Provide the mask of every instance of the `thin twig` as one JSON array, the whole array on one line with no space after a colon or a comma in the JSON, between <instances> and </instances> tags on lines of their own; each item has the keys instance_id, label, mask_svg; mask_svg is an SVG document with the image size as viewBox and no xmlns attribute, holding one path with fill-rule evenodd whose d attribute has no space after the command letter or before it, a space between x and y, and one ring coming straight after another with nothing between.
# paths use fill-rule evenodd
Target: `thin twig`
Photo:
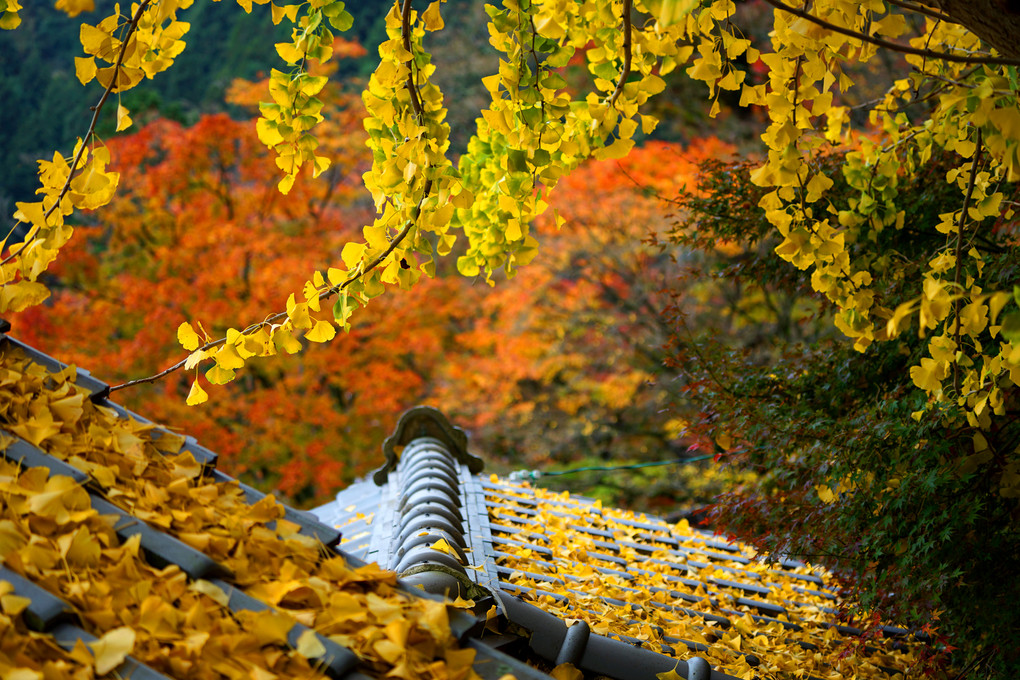
<instances>
[{"instance_id":1,"label":"thin twig","mask_svg":"<svg viewBox=\"0 0 1020 680\"><path fill-rule=\"evenodd\" d=\"M792 116L792 124L794 129L797 130L797 108L799 104L799 79L801 78L804 55L798 55L796 62L793 83ZM803 180L798 177L803 189Z\"/></svg>"},{"instance_id":2,"label":"thin twig","mask_svg":"<svg viewBox=\"0 0 1020 680\"><path fill-rule=\"evenodd\" d=\"M954 283L954 288L958 288L962 266L962 254L963 230L976 181L982 149L982 131L978 127L976 138L976 146L966 193L957 229L956 256ZM958 351L961 345L961 321L959 317L959 310L960 296L956 295L954 299L955 343ZM954 393L958 395L960 390L959 361L955 361L954 366L953 377Z\"/></svg>"},{"instance_id":3,"label":"thin twig","mask_svg":"<svg viewBox=\"0 0 1020 680\"><path fill-rule=\"evenodd\" d=\"M79 149L70 165L70 172L54 204L43 213L44 220L59 207L64 197L70 189L70 185L77 172L77 166L95 133L95 129L101 112L112 91L116 88L122 64L132 36L135 31L143 13L153 0L142 0L135 14L127 26L127 31L116 61L113 67L113 76L109 85L103 93L98 103L92 107L93 117ZM11 252L0 264L6 264L19 255L38 237L38 229L34 234L21 243L21 247L15 252ZM8 235L13 232L17 225L16 223L11 229Z\"/></svg>"},{"instance_id":4,"label":"thin twig","mask_svg":"<svg viewBox=\"0 0 1020 680\"><path fill-rule=\"evenodd\" d=\"M769 4L780 10L809 21L829 30L901 53L952 62L975 64L1003 65L1020 66L1020 60L1002 57L982 56L972 56L934 51L927 49L921 49L869 35L858 31L837 25L815 16L803 10L792 7L778 0L764 0Z\"/></svg>"},{"instance_id":5,"label":"thin twig","mask_svg":"<svg viewBox=\"0 0 1020 680\"><path fill-rule=\"evenodd\" d=\"M631 10L632 0L623 0L623 22L624 42L623 46L624 52L624 63L617 86L609 99L607 104L609 108L615 107L615 104L622 92L627 79L630 75L632 63L632 37Z\"/></svg>"},{"instance_id":6,"label":"thin twig","mask_svg":"<svg viewBox=\"0 0 1020 680\"><path fill-rule=\"evenodd\" d=\"M994 648L992 648L977 657L961 671L955 676L954 680L961 680L971 673L971 671L990 658L994 652Z\"/></svg>"},{"instance_id":7,"label":"thin twig","mask_svg":"<svg viewBox=\"0 0 1020 680\"><path fill-rule=\"evenodd\" d=\"M419 98L418 90L414 81L414 72L413 53L411 49L410 36L411 33L410 24L411 0L403 0L402 7L402 28L403 48L412 56L407 60L408 72L407 81L406 85L410 95L412 107L420 122L423 117L422 107Z\"/></svg>"}]
</instances>

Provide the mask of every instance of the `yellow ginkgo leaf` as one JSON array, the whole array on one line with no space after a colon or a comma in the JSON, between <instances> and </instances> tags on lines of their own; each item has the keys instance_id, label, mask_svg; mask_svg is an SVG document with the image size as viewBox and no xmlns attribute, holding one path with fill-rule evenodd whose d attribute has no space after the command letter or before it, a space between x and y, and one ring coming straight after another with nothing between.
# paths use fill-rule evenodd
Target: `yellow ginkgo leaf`
<instances>
[{"instance_id":1,"label":"yellow ginkgo leaf","mask_svg":"<svg viewBox=\"0 0 1020 680\"><path fill-rule=\"evenodd\" d=\"M90 502L87 494L75 480L70 477L61 475L50 477L46 482L44 488L31 496L28 500L28 507L36 515L53 519L59 524L67 523L71 512L89 507Z\"/></svg>"},{"instance_id":2,"label":"yellow ginkgo leaf","mask_svg":"<svg viewBox=\"0 0 1020 680\"><path fill-rule=\"evenodd\" d=\"M817 485L816 488L819 497L823 503L828 504L835 503L836 497L832 489L824 485Z\"/></svg>"},{"instance_id":3,"label":"yellow ginkgo leaf","mask_svg":"<svg viewBox=\"0 0 1020 680\"><path fill-rule=\"evenodd\" d=\"M321 657L326 653L326 648L318 638L314 630L308 629L299 636L296 647L297 653L309 659Z\"/></svg>"},{"instance_id":4,"label":"yellow ginkgo leaf","mask_svg":"<svg viewBox=\"0 0 1020 680\"><path fill-rule=\"evenodd\" d=\"M184 349L188 351L193 351L197 349L200 343L198 335L189 322L182 322L178 328L177 335L178 340Z\"/></svg>"},{"instance_id":5,"label":"yellow ginkgo leaf","mask_svg":"<svg viewBox=\"0 0 1020 680\"><path fill-rule=\"evenodd\" d=\"M186 403L188 405L197 405L206 402L208 399L208 395L200 385L197 378L192 384Z\"/></svg>"},{"instance_id":6,"label":"yellow ginkgo leaf","mask_svg":"<svg viewBox=\"0 0 1020 680\"><path fill-rule=\"evenodd\" d=\"M95 4L94 0L58 0L55 4L56 9L63 11L70 17L75 17L84 12L90 12L95 10Z\"/></svg>"},{"instance_id":7,"label":"yellow ginkgo leaf","mask_svg":"<svg viewBox=\"0 0 1020 680\"><path fill-rule=\"evenodd\" d=\"M308 331L305 335L306 339L312 342L323 343L331 340L336 336L336 331L332 324L325 320L317 320L312 330Z\"/></svg>"},{"instance_id":8,"label":"yellow ginkgo leaf","mask_svg":"<svg viewBox=\"0 0 1020 680\"><path fill-rule=\"evenodd\" d=\"M228 605L229 601L229 595L223 589L209 581L202 579L198 579L189 584L189 590L201 593L209 597L224 607Z\"/></svg>"},{"instance_id":9,"label":"yellow ginkgo leaf","mask_svg":"<svg viewBox=\"0 0 1020 680\"><path fill-rule=\"evenodd\" d=\"M579 669L569 662L565 662L556 666L551 672L550 675L556 680L582 680L584 676Z\"/></svg>"},{"instance_id":10,"label":"yellow ginkgo leaf","mask_svg":"<svg viewBox=\"0 0 1020 680\"><path fill-rule=\"evenodd\" d=\"M257 614L253 627L253 632L256 636L260 645L271 644L285 644L290 630L294 626L295 622L291 617L280 613L275 613L271 609Z\"/></svg>"},{"instance_id":11,"label":"yellow ginkgo leaf","mask_svg":"<svg viewBox=\"0 0 1020 680\"><path fill-rule=\"evenodd\" d=\"M445 24L440 14L440 3L438 0L431 3L421 16L427 30L432 31L442 30Z\"/></svg>"},{"instance_id":12,"label":"yellow ginkgo leaf","mask_svg":"<svg viewBox=\"0 0 1020 680\"><path fill-rule=\"evenodd\" d=\"M129 115L129 110L122 105L118 105L116 117L117 120L116 125L116 131L119 132L126 129L132 125L132 120Z\"/></svg>"},{"instance_id":13,"label":"yellow ginkgo leaf","mask_svg":"<svg viewBox=\"0 0 1020 680\"><path fill-rule=\"evenodd\" d=\"M0 607L5 614L12 617L20 615L28 606L32 601L28 598L12 594L6 594L0 597Z\"/></svg>"},{"instance_id":14,"label":"yellow ginkgo leaf","mask_svg":"<svg viewBox=\"0 0 1020 680\"><path fill-rule=\"evenodd\" d=\"M686 680L677 672L677 668L664 672L655 674L658 680Z\"/></svg>"},{"instance_id":15,"label":"yellow ginkgo leaf","mask_svg":"<svg viewBox=\"0 0 1020 680\"><path fill-rule=\"evenodd\" d=\"M87 84L95 78L97 69L95 62L95 57L74 57L76 76L83 85Z\"/></svg>"},{"instance_id":16,"label":"yellow ginkgo leaf","mask_svg":"<svg viewBox=\"0 0 1020 680\"><path fill-rule=\"evenodd\" d=\"M459 555L454 549L444 538L441 538L431 546L431 549L451 555L461 561Z\"/></svg>"},{"instance_id":17,"label":"yellow ginkgo leaf","mask_svg":"<svg viewBox=\"0 0 1020 680\"><path fill-rule=\"evenodd\" d=\"M134 646L136 635L133 629L127 626L123 626L109 631L98 640L90 645L93 654L96 673L99 676L105 675L121 664L132 650Z\"/></svg>"}]
</instances>

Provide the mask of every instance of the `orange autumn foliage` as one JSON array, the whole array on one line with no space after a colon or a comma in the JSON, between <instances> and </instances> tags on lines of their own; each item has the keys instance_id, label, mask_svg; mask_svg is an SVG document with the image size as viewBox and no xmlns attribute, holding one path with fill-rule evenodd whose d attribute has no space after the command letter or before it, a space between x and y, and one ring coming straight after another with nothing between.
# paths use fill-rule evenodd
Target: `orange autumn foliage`
<instances>
[{"instance_id":1,"label":"orange autumn foliage","mask_svg":"<svg viewBox=\"0 0 1020 680\"><path fill-rule=\"evenodd\" d=\"M183 405L193 374L180 374L115 393L118 400L147 417L175 425L222 455L224 468L248 482L299 503L320 502L379 463L378 447L402 411L420 402L435 405L472 431L474 448L516 466L568 462L609 447L619 459L667 457L671 435L660 412L669 398L660 380L662 335L655 312L669 259L641 245L641 238L666 226L664 199L692 179L699 159L728 152L725 144L705 140L685 149L669 144L651 143L623 160L591 163L564 180L550 201L564 221L559 228L551 218L537 226L544 256L520 272L518 281L493 287L447 272L400 295L378 298L345 338L327 345L305 346L299 354L248 365L234 383L212 387L200 376L199 385L226 392L195 409ZM288 196L278 194L274 163L256 137L253 124L207 115L191 128L156 120L136 133L111 141L124 187L98 221L82 228L89 238L75 240L56 267L53 303L15 317L16 334L42 349L92 371L111 385L153 374L177 360L180 351L167 329L197 318L213 336L238 318L250 318L281 305L283 292L300 287L309 260L337 260L343 246L371 216L372 205L359 180L369 160L361 131L362 108L356 98L331 82L321 139L335 161L323 179L297 182ZM235 103L251 104L252 85L237 82L229 95Z\"/></svg>"}]
</instances>

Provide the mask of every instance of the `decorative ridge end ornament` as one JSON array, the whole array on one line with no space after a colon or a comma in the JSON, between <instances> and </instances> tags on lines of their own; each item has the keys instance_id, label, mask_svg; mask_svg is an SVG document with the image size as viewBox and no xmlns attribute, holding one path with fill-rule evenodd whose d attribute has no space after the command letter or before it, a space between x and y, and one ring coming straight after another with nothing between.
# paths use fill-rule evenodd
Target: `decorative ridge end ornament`
<instances>
[{"instance_id":1,"label":"decorative ridge end ornament","mask_svg":"<svg viewBox=\"0 0 1020 680\"><path fill-rule=\"evenodd\" d=\"M467 434L461 429L452 425L446 417L437 409L427 406L417 406L405 412L401 417L392 435L384 441L382 447L386 462L372 475L376 485L381 486L386 483L389 473L396 468L400 458L395 447L402 447L419 438L429 437L438 440L446 446L457 462L466 465L472 474L477 474L484 469L484 461L468 453L467 445L468 439Z\"/></svg>"}]
</instances>

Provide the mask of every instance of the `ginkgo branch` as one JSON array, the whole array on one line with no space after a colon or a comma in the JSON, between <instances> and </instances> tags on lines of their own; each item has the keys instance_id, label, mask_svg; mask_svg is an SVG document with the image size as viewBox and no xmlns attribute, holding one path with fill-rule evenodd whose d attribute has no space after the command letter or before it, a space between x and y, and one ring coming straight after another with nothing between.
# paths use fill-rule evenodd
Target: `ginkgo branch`
<instances>
[{"instance_id":1,"label":"ginkgo branch","mask_svg":"<svg viewBox=\"0 0 1020 680\"><path fill-rule=\"evenodd\" d=\"M97 104L92 107L93 115L81 144L70 165L71 169L65 182L52 206L42 214L45 221L60 205L64 197L70 189L71 183L78 171L77 167L91 140L95 137L95 129L102 111L109 97L117 86L122 65L130 44L130 38L137 29L140 19L152 0L143 0L139 5L136 12L126 27L125 36L113 67L112 77ZM12 251L7 257L0 261L0 265L8 263L19 255L38 238L38 230L22 242L17 251ZM17 223L11 227L9 234L17 227Z\"/></svg>"},{"instance_id":2,"label":"ginkgo branch","mask_svg":"<svg viewBox=\"0 0 1020 680\"><path fill-rule=\"evenodd\" d=\"M816 24L831 31L900 53L958 63L1000 65L1020 66L1020 60L1003 57L983 56L975 56L936 51L928 49L917 48L867 34L832 23L803 10L790 6L778 0L766 0L767 3L778 9Z\"/></svg>"},{"instance_id":3,"label":"ginkgo branch","mask_svg":"<svg viewBox=\"0 0 1020 680\"><path fill-rule=\"evenodd\" d=\"M959 289L962 265L963 228L968 215L969 205L973 194L981 156L983 140L981 128L977 128L974 155L967 187L961 212L957 227L957 237L955 249L956 262L955 263L954 288ZM954 302L955 342L958 350L961 346L961 322L959 315L960 296L955 296ZM955 361L953 367L953 377L954 393L959 394L960 390L959 361Z\"/></svg>"},{"instance_id":4,"label":"ginkgo branch","mask_svg":"<svg viewBox=\"0 0 1020 680\"><path fill-rule=\"evenodd\" d=\"M410 25L411 0L403 0L402 5L402 24L401 29L403 42L403 46L407 53L413 55L407 60L408 72L406 85L409 92L412 107L419 122L423 117L423 112L419 97L418 90L414 78L414 68L413 53L411 49L410 34L411 34Z\"/></svg>"},{"instance_id":5,"label":"ginkgo branch","mask_svg":"<svg viewBox=\"0 0 1020 680\"><path fill-rule=\"evenodd\" d=\"M632 63L632 47L631 6L632 0L624 0L622 12L623 24L623 38L624 62L618 83L613 93L610 97L607 104L609 108L613 108L622 91L631 71Z\"/></svg>"}]
</instances>

